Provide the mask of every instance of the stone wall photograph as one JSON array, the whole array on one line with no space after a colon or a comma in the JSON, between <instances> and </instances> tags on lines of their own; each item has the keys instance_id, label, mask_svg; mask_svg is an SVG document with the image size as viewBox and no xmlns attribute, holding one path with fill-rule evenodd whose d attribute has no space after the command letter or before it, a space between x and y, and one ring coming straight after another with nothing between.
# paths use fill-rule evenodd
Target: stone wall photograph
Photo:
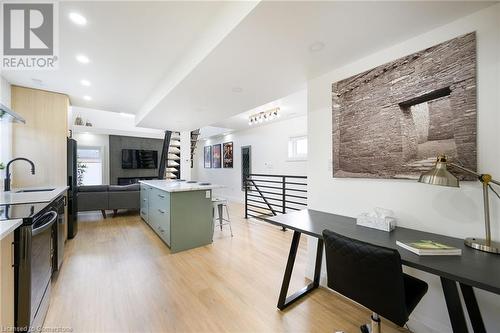
<instances>
[{"instance_id":1,"label":"stone wall photograph","mask_svg":"<svg viewBox=\"0 0 500 333\"><path fill-rule=\"evenodd\" d=\"M333 139L333 176L341 178L384 178L417 179L421 173L430 169L434 164L437 155L445 154L451 160L473 170L477 169L476 135L477 112L476 107L476 34L472 32L337 82L332 85ZM459 171L451 169L453 173L463 180L473 180L470 176Z\"/></svg>"}]
</instances>

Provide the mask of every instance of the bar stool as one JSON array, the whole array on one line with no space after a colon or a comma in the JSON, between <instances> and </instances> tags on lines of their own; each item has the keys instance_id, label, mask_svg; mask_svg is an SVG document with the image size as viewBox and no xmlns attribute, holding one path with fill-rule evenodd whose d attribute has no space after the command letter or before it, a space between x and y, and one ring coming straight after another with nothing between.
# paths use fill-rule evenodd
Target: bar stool
<instances>
[{"instance_id":1,"label":"bar stool","mask_svg":"<svg viewBox=\"0 0 500 333\"><path fill-rule=\"evenodd\" d=\"M231 224L228 207L228 200L221 198L213 198L212 201L213 208L214 214L214 228L216 228L218 223L218 227L219 225L221 232L222 230L222 226L225 225L229 225L231 236L232 238L233 236ZM224 209L225 207L226 217L224 217ZM217 211L217 217L215 213L215 212Z\"/></svg>"}]
</instances>

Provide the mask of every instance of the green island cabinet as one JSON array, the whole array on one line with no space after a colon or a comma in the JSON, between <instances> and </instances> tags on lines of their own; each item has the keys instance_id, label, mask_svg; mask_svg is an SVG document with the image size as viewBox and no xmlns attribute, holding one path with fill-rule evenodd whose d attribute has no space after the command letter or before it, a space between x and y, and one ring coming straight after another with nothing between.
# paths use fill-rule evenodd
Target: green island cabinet
<instances>
[{"instance_id":1,"label":"green island cabinet","mask_svg":"<svg viewBox=\"0 0 500 333\"><path fill-rule=\"evenodd\" d=\"M197 183L189 183L181 181L161 180L140 181L141 191L140 196L141 204L140 213L141 217L170 248L172 253L194 248L212 243L213 231L212 189L222 187L215 185L201 185Z\"/></svg>"}]
</instances>

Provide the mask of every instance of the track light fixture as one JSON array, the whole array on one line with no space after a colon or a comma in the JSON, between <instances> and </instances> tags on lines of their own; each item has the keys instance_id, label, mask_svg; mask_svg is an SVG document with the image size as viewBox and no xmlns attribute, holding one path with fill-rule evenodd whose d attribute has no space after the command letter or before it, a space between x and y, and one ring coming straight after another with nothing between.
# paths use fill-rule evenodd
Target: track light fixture
<instances>
[{"instance_id":1,"label":"track light fixture","mask_svg":"<svg viewBox=\"0 0 500 333\"><path fill-rule=\"evenodd\" d=\"M280 108L278 107L273 109L257 113L250 116L249 117L249 123L247 123L251 126L255 124L266 122L276 119L280 117Z\"/></svg>"}]
</instances>

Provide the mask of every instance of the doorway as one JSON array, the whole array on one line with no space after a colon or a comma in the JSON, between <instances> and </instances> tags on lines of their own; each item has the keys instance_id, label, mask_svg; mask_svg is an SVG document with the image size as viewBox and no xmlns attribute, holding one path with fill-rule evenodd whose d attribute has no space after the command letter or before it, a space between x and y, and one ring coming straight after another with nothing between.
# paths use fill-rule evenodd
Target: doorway
<instances>
[{"instance_id":1,"label":"doorway","mask_svg":"<svg viewBox=\"0 0 500 333\"><path fill-rule=\"evenodd\" d=\"M241 172L241 187L242 191L245 191L245 181L247 177L251 174L251 146L242 146L241 149L241 165L242 163Z\"/></svg>"}]
</instances>

